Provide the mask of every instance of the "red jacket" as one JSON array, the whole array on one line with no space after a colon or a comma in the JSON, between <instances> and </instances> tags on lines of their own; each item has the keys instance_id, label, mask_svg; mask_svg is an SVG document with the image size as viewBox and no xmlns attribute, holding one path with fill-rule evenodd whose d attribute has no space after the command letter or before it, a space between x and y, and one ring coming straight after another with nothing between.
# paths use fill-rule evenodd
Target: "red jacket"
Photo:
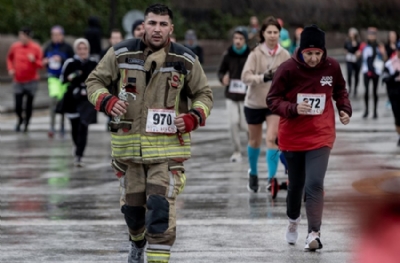
<instances>
[{"instance_id":1,"label":"red jacket","mask_svg":"<svg viewBox=\"0 0 400 263\"><path fill-rule=\"evenodd\" d=\"M333 106L332 97L336 102L336 106L339 111L344 111L351 117L352 111L346 88L346 84L343 78L339 63L335 60L326 56L326 51L320 63L314 68L310 68L305 62L298 60L296 51L292 58L281 64L274 76L271 88L268 95L267 100L268 107L272 112L281 116L280 120L278 136L280 149L287 151L304 151L316 149L326 146L332 148L336 136L335 129L335 115ZM297 112L297 101L299 93L316 94L319 96L325 96L325 108L321 115L299 115Z\"/></svg>"},{"instance_id":2,"label":"red jacket","mask_svg":"<svg viewBox=\"0 0 400 263\"><path fill-rule=\"evenodd\" d=\"M42 61L43 55L41 47L37 44L30 40L25 46L20 42L15 42L10 48L7 57L7 67L9 71L11 70L15 70L14 81L18 83L23 83L28 82L39 79L38 71L42 66ZM31 62L28 58L28 54L32 54L35 58L35 62Z\"/></svg>"}]
</instances>

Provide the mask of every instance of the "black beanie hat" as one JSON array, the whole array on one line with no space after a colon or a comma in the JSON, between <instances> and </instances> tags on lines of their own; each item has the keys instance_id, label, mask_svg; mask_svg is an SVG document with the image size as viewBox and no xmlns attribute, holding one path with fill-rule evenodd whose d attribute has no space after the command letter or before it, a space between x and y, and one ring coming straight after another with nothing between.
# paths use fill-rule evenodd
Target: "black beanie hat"
<instances>
[{"instance_id":1,"label":"black beanie hat","mask_svg":"<svg viewBox=\"0 0 400 263\"><path fill-rule=\"evenodd\" d=\"M137 27L143 23L145 21L141 19L139 19L135 21L132 25L131 33L133 34L133 33Z\"/></svg>"},{"instance_id":2,"label":"black beanie hat","mask_svg":"<svg viewBox=\"0 0 400 263\"><path fill-rule=\"evenodd\" d=\"M247 28L246 28L242 26L239 26L235 28L233 33L238 33L244 36L244 37L247 43L248 39L248 35Z\"/></svg>"},{"instance_id":3,"label":"black beanie hat","mask_svg":"<svg viewBox=\"0 0 400 263\"><path fill-rule=\"evenodd\" d=\"M26 26L22 27L19 31L24 33L25 34L30 37L32 37L33 33L30 27Z\"/></svg>"},{"instance_id":4,"label":"black beanie hat","mask_svg":"<svg viewBox=\"0 0 400 263\"><path fill-rule=\"evenodd\" d=\"M301 52L305 49L312 48L318 48L322 50L325 50L325 32L323 31L315 25L313 25L305 27L301 34L299 52Z\"/></svg>"}]
</instances>

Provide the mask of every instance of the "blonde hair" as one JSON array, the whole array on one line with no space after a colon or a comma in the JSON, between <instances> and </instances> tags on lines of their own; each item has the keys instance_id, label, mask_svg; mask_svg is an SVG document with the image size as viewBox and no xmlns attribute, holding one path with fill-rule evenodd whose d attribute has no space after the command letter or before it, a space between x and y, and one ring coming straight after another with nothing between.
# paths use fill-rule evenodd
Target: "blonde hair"
<instances>
[{"instance_id":1,"label":"blonde hair","mask_svg":"<svg viewBox=\"0 0 400 263\"><path fill-rule=\"evenodd\" d=\"M77 49L79 45L83 43L84 44L87 46L89 53L90 51L90 45L87 39L83 38L79 38L75 40L73 45L74 53L77 53Z\"/></svg>"}]
</instances>

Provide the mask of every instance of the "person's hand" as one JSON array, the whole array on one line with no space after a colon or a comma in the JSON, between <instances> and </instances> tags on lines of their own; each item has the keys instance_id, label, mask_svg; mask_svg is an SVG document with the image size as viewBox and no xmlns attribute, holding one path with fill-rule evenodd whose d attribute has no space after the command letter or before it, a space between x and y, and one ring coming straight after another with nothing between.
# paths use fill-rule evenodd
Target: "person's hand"
<instances>
[{"instance_id":1,"label":"person's hand","mask_svg":"<svg viewBox=\"0 0 400 263\"><path fill-rule=\"evenodd\" d=\"M265 73L264 74L264 79L263 77L264 82L272 81L274 74L275 73L272 73L271 69L269 72Z\"/></svg>"},{"instance_id":2,"label":"person's hand","mask_svg":"<svg viewBox=\"0 0 400 263\"><path fill-rule=\"evenodd\" d=\"M311 105L308 104L308 101L303 101L303 102L297 105L297 111L299 115L307 115L307 113L311 111L312 108Z\"/></svg>"},{"instance_id":3,"label":"person's hand","mask_svg":"<svg viewBox=\"0 0 400 263\"><path fill-rule=\"evenodd\" d=\"M9 70L8 72L9 76L14 77L15 73L15 71L13 70Z\"/></svg>"},{"instance_id":4,"label":"person's hand","mask_svg":"<svg viewBox=\"0 0 400 263\"><path fill-rule=\"evenodd\" d=\"M386 50L384 45L382 44L381 43L378 47L378 49L382 55L385 55L386 54Z\"/></svg>"},{"instance_id":5,"label":"person's hand","mask_svg":"<svg viewBox=\"0 0 400 263\"><path fill-rule=\"evenodd\" d=\"M348 114L343 111L340 111L340 120L342 124L346 125L350 122L350 118Z\"/></svg>"},{"instance_id":6,"label":"person's hand","mask_svg":"<svg viewBox=\"0 0 400 263\"><path fill-rule=\"evenodd\" d=\"M49 62L49 59L47 58L43 58L42 63L45 67Z\"/></svg>"},{"instance_id":7,"label":"person's hand","mask_svg":"<svg viewBox=\"0 0 400 263\"><path fill-rule=\"evenodd\" d=\"M225 74L222 80L222 84L225 86L228 86L230 81L229 75L227 74Z\"/></svg>"},{"instance_id":8,"label":"person's hand","mask_svg":"<svg viewBox=\"0 0 400 263\"><path fill-rule=\"evenodd\" d=\"M62 60L61 56L57 55L53 55L52 58L54 60L58 62L61 62Z\"/></svg>"},{"instance_id":9,"label":"person's hand","mask_svg":"<svg viewBox=\"0 0 400 263\"><path fill-rule=\"evenodd\" d=\"M31 53L30 53L27 55L30 62L35 62L35 56Z\"/></svg>"},{"instance_id":10,"label":"person's hand","mask_svg":"<svg viewBox=\"0 0 400 263\"><path fill-rule=\"evenodd\" d=\"M113 106L111 111L111 115L114 117L120 116L126 113L127 112L127 108L129 104L130 103L120 100L118 100Z\"/></svg>"},{"instance_id":11,"label":"person's hand","mask_svg":"<svg viewBox=\"0 0 400 263\"><path fill-rule=\"evenodd\" d=\"M179 115L175 117L174 122L174 123L177 128L179 132L184 133L185 133L186 127L185 122L183 118L186 114L179 114Z\"/></svg>"}]
</instances>

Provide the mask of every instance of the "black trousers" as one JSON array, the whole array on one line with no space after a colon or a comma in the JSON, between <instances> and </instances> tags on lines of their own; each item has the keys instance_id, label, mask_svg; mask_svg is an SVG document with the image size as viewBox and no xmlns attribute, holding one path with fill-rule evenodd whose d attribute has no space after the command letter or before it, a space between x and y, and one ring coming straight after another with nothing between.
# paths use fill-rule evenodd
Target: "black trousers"
<instances>
[{"instance_id":1,"label":"black trousers","mask_svg":"<svg viewBox=\"0 0 400 263\"><path fill-rule=\"evenodd\" d=\"M349 88L349 95L351 94L352 90L352 77L354 73L354 95L357 95L357 90L359 82L359 79L360 67L359 63L347 62L347 81Z\"/></svg>"},{"instance_id":2,"label":"black trousers","mask_svg":"<svg viewBox=\"0 0 400 263\"><path fill-rule=\"evenodd\" d=\"M370 77L366 74L364 74L365 93L364 97L365 107L365 112L368 113L369 111L369 84L371 80L373 84L374 108L374 114L378 114L377 113L378 95L377 92L379 81L379 76Z\"/></svg>"},{"instance_id":3,"label":"black trousers","mask_svg":"<svg viewBox=\"0 0 400 263\"><path fill-rule=\"evenodd\" d=\"M322 222L322 216L324 201L324 181L331 149L328 147L324 147L319 149L307 151L296 152L284 151L288 166L288 175L289 179L287 200L287 216L291 219L297 219L300 215L301 205L303 198L303 194L305 191L306 209L308 224L308 232L314 231L319 232Z\"/></svg>"},{"instance_id":4,"label":"black trousers","mask_svg":"<svg viewBox=\"0 0 400 263\"><path fill-rule=\"evenodd\" d=\"M15 94L15 108L16 116L17 114L19 120L18 123L21 124L24 122L27 127L29 125L32 114L33 106L33 101L34 97L32 94L28 93L17 93L19 94ZM25 117L24 119L22 115L23 111L23 103L24 97L26 97L25 108Z\"/></svg>"},{"instance_id":5,"label":"black trousers","mask_svg":"<svg viewBox=\"0 0 400 263\"><path fill-rule=\"evenodd\" d=\"M387 85L387 91L393 113L395 120L395 125L398 127L400 127L400 88L397 84L397 86Z\"/></svg>"},{"instance_id":6,"label":"black trousers","mask_svg":"<svg viewBox=\"0 0 400 263\"><path fill-rule=\"evenodd\" d=\"M70 118L71 126L71 133L74 144L76 146L75 155L75 156L80 157L82 157L87 143L88 129L88 125L86 125L82 123L80 118L76 118Z\"/></svg>"}]
</instances>

